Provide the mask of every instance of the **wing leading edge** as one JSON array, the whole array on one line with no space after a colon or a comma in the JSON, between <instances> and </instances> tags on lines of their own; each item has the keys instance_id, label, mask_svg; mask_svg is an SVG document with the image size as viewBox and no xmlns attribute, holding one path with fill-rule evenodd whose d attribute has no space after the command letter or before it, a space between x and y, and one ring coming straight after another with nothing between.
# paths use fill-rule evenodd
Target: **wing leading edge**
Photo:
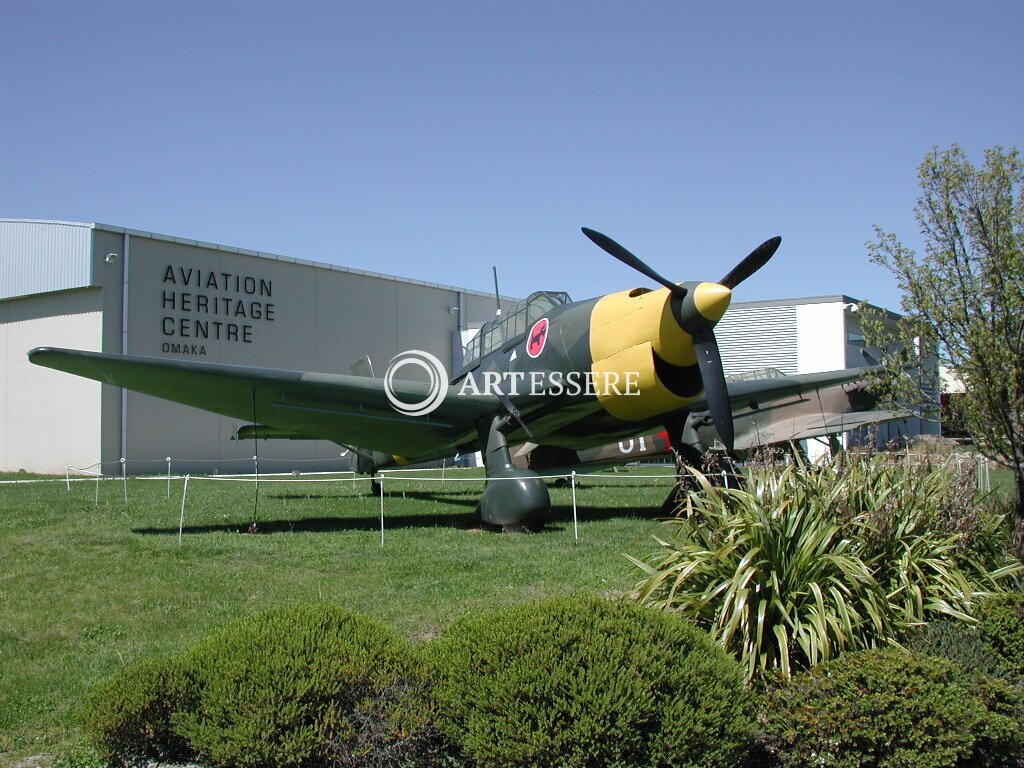
<instances>
[{"instance_id":1,"label":"wing leading edge","mask_svg":"<svg viewBox=\"0 0 1024 768\"><path fill-rule=\"evenodd\" d=\"M728 386L730 403L734 412L745 407L756 408L762 403L857 381L875 378L884 373L883 368L876 366L851 368L827 372L778 376L772 378L729 381ZM691 408L695 411L706 409L704 403L697 403Z\"/></svg>"},{"instance_id":2,"label":"wing leading edge","mask_svg":"<svg viewBox=\"0 0 1024 768\"><path fill-rule=\"evenodd\" d=\"M469 440L476 440L476 421L502 407L496 397L459 397L457 388L450 387L443 403L428 416L412 417L396 412L389 402L383 380L357 376L275 369L39 347L28 353L32 363L249 422L256 420L281 432L348 444L410 458L441 456ZM409 403L425 400L430 388L424 382L392 381L395 396Z\"/></svg>"}]
</instances>

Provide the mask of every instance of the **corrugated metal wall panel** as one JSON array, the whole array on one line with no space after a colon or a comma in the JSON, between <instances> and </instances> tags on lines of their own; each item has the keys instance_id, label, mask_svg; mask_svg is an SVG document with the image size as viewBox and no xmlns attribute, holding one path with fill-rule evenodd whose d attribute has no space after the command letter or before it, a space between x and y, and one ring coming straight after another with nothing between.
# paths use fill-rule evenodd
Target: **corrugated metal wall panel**
<instances>
[{"instance_id":1,"label":"corrugated metal wall panel","mask_svg":"<svg viewBox=\"0 0 1024 768\"><path fill-rule=\"evenodd\" d=\"M715 328L726 374L737 374L768 367L776 368L787 374L798 373L797 344L797 315L795 306L747 307L732 307Z\"/></svg>"},{"instance_id":2,"label":"corrugated metal wall panel","mask_svg":"<svg viewBox=\"0 0 1024 768\"><path fill-rule=\"evenodd\" d=\"M0 220L0 300L9 298L89 286L91 281L90 262L91 224L14 220Z\"/></svg>"}]
</instances>

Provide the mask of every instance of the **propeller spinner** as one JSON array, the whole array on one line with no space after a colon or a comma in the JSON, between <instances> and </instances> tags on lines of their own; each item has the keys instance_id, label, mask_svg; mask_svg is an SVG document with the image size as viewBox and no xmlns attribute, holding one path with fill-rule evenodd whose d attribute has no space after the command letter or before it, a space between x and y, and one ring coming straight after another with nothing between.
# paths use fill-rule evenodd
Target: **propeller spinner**
<instances>
[{"instance_id":1,"label":"propeller spinner","mask_svg":"<svg viewBox=\"0 0 1024 768\"><path fill-rule=\"evenodd\" d=\"M731 452L734 447L734 430L732 414L720 352L713 328L714 322L695 312L693 317L687 317L684 329L692 334L699 369L713 423L726 449ZM681 299L687 297L687 290L661 275L621 245L604 234L588 228L582 228L583 233L598 246L620 261L669 289L673 295ZM726 298L731 290L755 273L769 261L781 244L781 237L776 236L767 240L752 251L717 284L701 284L710 288L714 286Z\"/></svg>"}]
</instances>

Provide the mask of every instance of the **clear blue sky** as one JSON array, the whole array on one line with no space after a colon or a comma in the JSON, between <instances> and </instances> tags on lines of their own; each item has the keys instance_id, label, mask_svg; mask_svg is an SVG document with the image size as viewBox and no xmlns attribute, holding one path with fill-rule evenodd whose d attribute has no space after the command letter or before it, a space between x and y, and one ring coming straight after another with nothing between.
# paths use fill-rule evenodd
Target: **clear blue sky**
<instances>
[{"instance_id":1,"label":"clear blue sky","mask_svg":"<svg viewBox=\"0 0 1024 768\"><path fill-rule=\"evenodd\" d=\"M1017 2L282 2L4 2L0 35L0 216L95 221L486 290L497 264L503 293L522 296L538 288L564 289L578 299L645 283L582 237L580 225L607 232L672 279L719 279L756 244L777 232L784 242L773 262L738 291L737 300L845 293L896 308L900 296L883 270L868 264L865 245L877 223L916 245L916 167L927 150L959 142L977 162L986 146L1021 146L1024 4Z\"/></svg>"}]
</instances>

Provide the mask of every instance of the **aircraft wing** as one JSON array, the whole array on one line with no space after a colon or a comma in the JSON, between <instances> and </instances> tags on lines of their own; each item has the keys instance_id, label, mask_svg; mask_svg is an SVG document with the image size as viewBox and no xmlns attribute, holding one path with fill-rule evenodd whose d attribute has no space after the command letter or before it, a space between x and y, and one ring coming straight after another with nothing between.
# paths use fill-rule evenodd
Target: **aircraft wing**
<instances>
[{"instance_id":1,"label":"aircraft wing","mask_svg":"<svg viewBox=\"0 0 1024 768\"><path fill-rule=\"evenodd\" d=\"M827 372L778 376L769 378L742 380L731 380L727 383L730 404L734 413L746 408L757 408L762 404L794 395L826 389L841 384L873 378L883 374L884 370L878 366L845 369ZM707 410L707 403L702 401L695 404L690 408L694 411Z\"/></svg>"},{"instance_id":2,"label":"aircraft wing","mask_svg":"<svg viewBox=\"0 0 1024 768\"><path fill-rule=\"evenodd\" d=\"M456 447L476 437L476 421L502 407L497 398L484 396L460 397L457 388L449 386L446 398L434 412L418 418L396 412L387 398L382 379L348 375L296 371L41 347L28 353L32 363L242 420L267 425L276 432L358 446L412 459L451 454ZM430 389L424 382L392 381L396 396L409 404L425 400Z\"/></svg>"},{"instance_id":3,"label":"aircraft wing","mask_svg":"<svg viewBox=\"0 0 1024 768\"><path fill-rule=\"evenodd\" d=\"M846 432L865 425L907 418L912 415L902 410L874 410L878 399L867 390L867 381L881 374L883 369L874 366L829 372L729 382L730 399L733 409L736 434L735 448L743 450L769 444L801 440ZM695 426L702 441L709 446L718 438L709 416Z\"/></svg>"},{"instance_id":4,"label":"aircraft wing","mask_svg":"<svg viewBox=\"0 0 1024 768\"><path fill-rule=\"evenodd\" d=\"M754 428L753 419L746 415L737 419L738 436L736 442L736 450L748 450L764 445L792 442L844 433L860 427L901 419L911 418L913 414L903 411L873 410L871 411L845 413L825 412L821 414L806 413L792 418L779 418L766 424L762 423ZM745 419L751 420L751 425L739 423Z\"/></svg>"}]
</instances>

